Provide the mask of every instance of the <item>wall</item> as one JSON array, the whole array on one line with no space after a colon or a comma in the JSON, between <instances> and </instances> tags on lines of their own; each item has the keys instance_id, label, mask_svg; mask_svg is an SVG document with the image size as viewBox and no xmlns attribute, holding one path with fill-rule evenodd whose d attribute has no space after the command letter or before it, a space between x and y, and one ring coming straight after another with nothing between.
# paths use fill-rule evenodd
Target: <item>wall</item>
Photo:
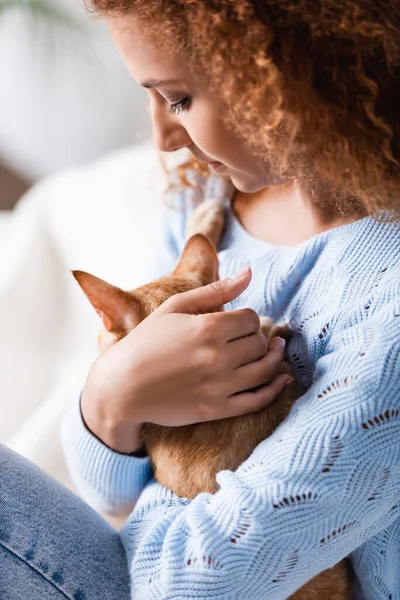
<instances>
[{"instance_id":1,"label":"wall","mask_svg":"<svg viewBox=\"0 0 400 600\"><path fill-rule=\"evenodd\" d=\"M133 144L150 136L150 121L147 111L144 91L132 81L114 47L104 23L89 17L81 7L69 1L56 0L55 8L67 12L68 19L57 23L43 17L35 18L22 9L0 13L0 160L21 176L23 180L33 181L55 171L90 161L119 147ZM4 182L0 182L0 202L5 202Z\"/></svg>"}]
</instances>

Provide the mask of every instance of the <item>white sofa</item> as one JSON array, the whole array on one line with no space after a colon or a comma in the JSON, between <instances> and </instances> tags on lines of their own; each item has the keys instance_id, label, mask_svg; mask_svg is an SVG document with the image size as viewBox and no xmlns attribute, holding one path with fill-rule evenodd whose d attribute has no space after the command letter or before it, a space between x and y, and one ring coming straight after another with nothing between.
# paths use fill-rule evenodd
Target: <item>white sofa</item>
<instances>
[{"instance_id":1,"label":"white sofa","mask_svg":"<svg viewBox=\"0 0 400 600\"><path fill-rule=\"evenodd\" d=\"M0 441L26 456L66 485L72 487L67 474L59 442L60 419L68 402L74 401L79 393L89 367L96 355L96 335L99 320L70 273L70 269L86 270L123 287L134 287L146 280L146 254L152 249L152 235L158 203L162 202L165 179L157 154L150 143L117 152L91 165L53 176L36 185L21 200L13 212L2 214L0 218L0 399Z\"/></svg>"}]
</instances>

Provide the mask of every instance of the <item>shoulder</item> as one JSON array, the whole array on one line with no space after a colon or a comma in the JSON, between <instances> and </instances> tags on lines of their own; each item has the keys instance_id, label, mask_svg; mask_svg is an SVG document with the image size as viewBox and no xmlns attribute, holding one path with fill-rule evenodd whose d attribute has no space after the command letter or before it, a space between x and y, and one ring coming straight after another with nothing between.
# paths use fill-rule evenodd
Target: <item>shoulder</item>
<instances>
[{"instance_id":1,"label":"shoulder","mask_svg":"<svg viewBox=\"0 0 400 600\"><path fill-rule=\"evenodd\" d=\"M352 226L343 228L329 235L323 244L307 255L306 270L302 283L297 289L289 306L288 315L293 333L290 351L296 371L305 385L309 386L317 375L327 369L332 372L353 374L368 371L367 377L376 375L385 376L388 372L385 362L395 365L400 339L400 225L393 223L380 223L371 219L363 219Z\"/></svg>"},{"instance_id":2,"label":"shoulder","mask_svg":"<svg viewBox=\"0 0 400 600\"><path fill-rule=\"evenodd\" d=\"M345 330L364 324L366 327L370 323L385 329L387 325L400 326L394 315L400 313L400 223L385 223L369 219L360 222L354 236L344 241L338 257L337 268L338 277L342 279L344 284L342 288L341 300L338 313L340 317L338 323L340 329Z\"/></svg>"},{"instance_id":3,"label":"shoulder","mask_svg":"<svg viewBox=\"0 0 400 600\"><path fill-rule=\"evenodd\" d=\"M367 398L372 399L383 409L386 401L399 407L400 395L398 391L398 375L400 371L400 276L398 269L382 268L380 264L365 288L361 290L358 297L338 311L336 323L333 324L332 331L325 329L316 341L319 346L319 359L316 364L315 377L330 372L330 385L335 386L335 382L342 381L342 386L362 390L357 402Z\"/></svg>"},{"instance_id":4,"label":"shoulder","mask_svg":"<svg viewBox=\"0 0 400 600\"><path fill-rule=\"evenodd\" d=\"M362 306L367 316L371 316L384 305L396 303L399 299L400 269L400 223L380 223L369 217L334 230L329 231L325 236L316 239L315 243L304 247L303 253L298 260L298 268L301 284L294 300L293 311L299 315L299 319L304 319L298 324L302 328L308 322L307 315L309 311L311 316L323 313L335 315L335 322L347 328L355 320L364 322L364 317L359 313Z\"/></svg>"}]
</instances>

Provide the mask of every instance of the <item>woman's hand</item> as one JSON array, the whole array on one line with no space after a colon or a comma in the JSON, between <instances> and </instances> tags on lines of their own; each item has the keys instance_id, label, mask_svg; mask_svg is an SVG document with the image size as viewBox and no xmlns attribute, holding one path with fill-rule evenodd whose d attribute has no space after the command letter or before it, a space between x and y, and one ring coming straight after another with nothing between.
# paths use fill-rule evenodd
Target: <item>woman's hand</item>
<instances>
[{"instance_id":1,"label":"woman's hand","mask_svg":"<svg viewBox=\"0 0 400 600\"><path fill-rule=\"evenodd\" d=\"M99 357L91 369L82 397L82 411L85 422L92 432L114 450L126 453L140 449L140 431L142 423L148 422L169 426L178 426L230 417L257 411L267 406L280 394L291 379L288 375L277 375L282 361L285 342L280 338L274 338L269 345L260 330L260 321L257 314L249 309L212 313L208 312L236 298L246 289L251 279L251 269L246 269L232 278L174 296L157 309L127 336Z\"/></svg>"}]
</instances>

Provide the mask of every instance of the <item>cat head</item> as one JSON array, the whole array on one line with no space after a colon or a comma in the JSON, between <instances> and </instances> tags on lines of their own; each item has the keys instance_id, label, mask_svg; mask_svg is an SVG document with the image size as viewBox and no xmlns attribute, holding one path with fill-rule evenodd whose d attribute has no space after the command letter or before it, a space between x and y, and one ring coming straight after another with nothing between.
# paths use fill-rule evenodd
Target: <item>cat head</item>
<instances>
[{"instance_id":1,"label":"cat head","mask_svg":"<svg viewBox=\"0 0 400 600\"><path fill-rule=\"evenodd\" d=\"M82 271L71 271L75 278L101 319L103 326L98 338L98 345L101 352L124 337L152 312L173 295L203 286L218 280L218 258L215 250L206 237L197 233L188 240L172 273L153 282L130 291L125 291L90 274Z\"/></svg>"}]
</instances>

